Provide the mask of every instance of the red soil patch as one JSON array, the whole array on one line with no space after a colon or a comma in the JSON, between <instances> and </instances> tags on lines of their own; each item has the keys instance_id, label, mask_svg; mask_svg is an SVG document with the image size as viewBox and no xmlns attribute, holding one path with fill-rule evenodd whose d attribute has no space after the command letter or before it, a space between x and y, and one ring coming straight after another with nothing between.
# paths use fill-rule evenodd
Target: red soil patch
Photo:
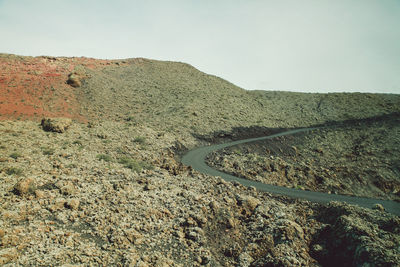
<instances>
[{"instance_id":1,"label":"red soil patch","mask_svg":"<svg viewBox=\"0 0 400 267\"><path fill-rule=\"evenodd\" d=\"M0 120L15 119L23 119L38 120L44 117L66 117L76 119L80 121L86 121L85 117L80 114L80 104L76 96L79 88L73 88L66 83L69 74L78 64L92 69L101 68L113 63L109 60L102 60L86 58L65 58L43 57L24 57L4 54L0 56Z\"/></svg>"}]
</instances>

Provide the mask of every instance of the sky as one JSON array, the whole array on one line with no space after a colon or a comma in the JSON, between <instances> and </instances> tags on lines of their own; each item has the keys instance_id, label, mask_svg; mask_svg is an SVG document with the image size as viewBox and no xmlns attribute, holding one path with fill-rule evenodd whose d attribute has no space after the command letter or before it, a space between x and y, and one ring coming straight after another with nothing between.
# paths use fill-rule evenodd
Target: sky
<instances>
[{"instance_id":1,"label":"sky","mask_svg":"<svg viewBox=\"0 0 400 267\"><path fill-rule=\"evenodd\" d=\"M218 76L248 90L270 90L312 92L357 92L400 93L400 0L167 0L0 0L0 52L32 56L80 56L111 59L142 57L153 59L186 62L204 72Z\"/></svg>"}]
</instances>

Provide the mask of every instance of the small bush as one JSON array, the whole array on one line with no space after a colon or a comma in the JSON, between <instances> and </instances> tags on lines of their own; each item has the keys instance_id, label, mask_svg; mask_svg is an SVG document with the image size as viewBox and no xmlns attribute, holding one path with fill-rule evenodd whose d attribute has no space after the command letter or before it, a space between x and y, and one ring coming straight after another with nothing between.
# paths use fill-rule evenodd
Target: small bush
<instances>
[{"instance_id":1,"label":"small bush","mask_svg":"<svg viewBox=\"0 0 400 267\"><path fill-rule=\"evenodd\" d=\"M128 168L132 170L133 171L140 172L142 169L139 163L133 159L125 157L119 160L119 163L124 165L125 168Z\"/></svg>"},{"instance_id":2,"label":"small bush","mask_svg":"<svg viewBox=\"0 0 400 267\"><path fill-rule=\"evenodd\" d=\"M106 139L109 137L104 133L98 133L96 136L101 139Z\"/></svg>"},{"instance_id":3,"label":"small bush","mask_svg":"<svg viewBox=\"0 0 400 267\"><path fill-rule=\"evenodd\" d=\"M155 167L151 164L147 162L141 161L143 162L140 162L141 165L143 169L148 170L153 170L154 168Z\"/></svg>"},{"instance_id":4,"label":"small bush","mask_svg":"<svg viewBox=\"0 0 400 267\"><path fill-rule=\"evenodd\" d=\"M305 190L305 187L300 185L296 185L295 188L296 189L301 190Z\"/></svg>"},{"instance_id":5,"label":"small bush","mask_svg":"<svg viewBox=\"0 0 400 267\"><path fill-rule=\"evenodd\" d=\"M128 116L125 120L129 122L130 121L134 121L135 118L132 116Z\"/></svg>"},{"instance_id":6,"label":"small bush","mask_svg":"<svg viewBox=\"0 0 400 267\"><path fill-rule=\"evenodd\" d=\"M72 169L77 168L77 165L74 163L70 163L72 164L69 164L65 167L68 168Z\"/></svg>"},{"instance_id":7,"label":"small bush","mask_svg":"<svg viewBox=\"0 0 400 267\"><path fill-rule=\"evenodd\" d=\"M146 138L141 136L137 136L139 137L135 137L133 140L133 142L141 144L145 144L146 140Z\"/></svg>"},{"instance_id":8,"label":"small bush","mask_svg":"<svg viewBox=\"0 0 400 267\"><path fill-rule=\"evenodd\" d=\"M100 154L96 156L97 159L106 161L107 162L112 162L113 160L111 156L109 155L104 154Z\"/></svg>"},{"instance_id":9,"label":"small bush","mask_svg":"<svg viewBox=\"0 0 400 267\"><path fill-rule=\"evenodd\" d=\"M241 150L237 149L233 151L235 153L233 154L239 155L239 156L243 154Z\"/></svg>"},{"instance_id":10,"label":"small bush","mask_svg":"<svg viewBox=\"0 0 400 267\"><path fill-rule=\"evenodd\" d=\"M125 149L121 147L117 147L116 150L117 153L120 154L126 154L126 153Z\"/></svg>"},{"instance_id":11,"label":"small bush","mask_svg":"<svg viewBox=\"0 0 400 267\"><path fill-rule=\"evenodd\" d=\"M6 173L9 175L18 175L22 174L23 170L22 172L22 169L14 167L11 167L6 169Z\"/></svg>"},{"instance_id":12,"label":"small bush","mask_svg":"<svg viewBox=\"0 0 400 267\"><path fill-rule=\"evenodd\" d=\"M21 155L21 154L17 152L14 152L10 154L10 157L14 159L16 159L22 156Z\"/></svg>"},{"instance_id":13,"label":"small bush","mask_svg":"<svg viewBox=\"0 0 400 267\"><path fill-rule=\"evenodd\" d=\"M83 145L81 141L79 140L77 140L72 143L73 144L81 146Z\"/></svg>"},{"instance_id":14,"label":"small bush","mask_svg":"<svg viewBox=\"0 0 400 267\"><path fill-rule=\"evenodd\" d=\"M118 162L121 164L123 164L125 168L128 168L132 170L132 171L139 172L143 169L153 169L154 167L150 164L146 162L139 161L139 162L131 158L127 157L121 157Z\"/></svg>"},{"instance_id":15,"label":"small bush","mask_svg":"<svg viewBox=\"0 0 400 267\"><path fill-rule=\"evenodd\" d=\"M55 151L55 149L51 148L42 148L42 151L43 155L53 155Z\"/></svg>"}]
</instances>

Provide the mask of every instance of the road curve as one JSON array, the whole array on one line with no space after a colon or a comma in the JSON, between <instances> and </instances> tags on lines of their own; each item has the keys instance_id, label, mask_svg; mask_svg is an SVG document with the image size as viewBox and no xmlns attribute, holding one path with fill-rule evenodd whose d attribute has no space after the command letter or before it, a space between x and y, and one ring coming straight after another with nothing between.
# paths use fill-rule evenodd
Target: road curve
<instances>
[{"instance_id":1,"label":"road curve","mask_svg":"<svg viewBox=\"0 0 400 267\"><path fill-rule=\"evenodd\" d=\"M209 153L228 147L240 144L264 140L270 139L281 136L290 135L297 133L315 130L316 128L300 128L262 137L245 139L226 143L201 147L190 151L182 157L181 162L204 174L215 176L219 176L227 181L236 181L245 186L252 186L261 191L268 192L274 194L282 195L294 198L298 198L320 203L326 203L333 201L345 202L349 204L356 205L367 208L371 208L376 204L381 204L387 212L400 216L400 203L393 201L383 200L368 198L325 193L312 191L308 191L278 186L270 185L255 181L248 180L225 173L212 168L205 163L205 158Z\"/></svg>"}]
</instances>

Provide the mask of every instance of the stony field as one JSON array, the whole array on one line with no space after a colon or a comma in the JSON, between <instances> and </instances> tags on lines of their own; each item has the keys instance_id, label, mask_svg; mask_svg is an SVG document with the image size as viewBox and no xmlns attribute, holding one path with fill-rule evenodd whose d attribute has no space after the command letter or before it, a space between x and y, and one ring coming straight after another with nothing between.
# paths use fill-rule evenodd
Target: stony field
<instances>
[{"instance_id":1,"label":"stony field","mask_svg":"<svg viewBox=\"0 0 400 267\"><path fill-rule=\"evenodd\" d=\"M370 197L400 201L400 162L398 158L400 151L400 114L395 114L379 117L372 120L351 121L339 127L319 129L312 132L282 137L267 141L233 147L217 152L210 156L208 160L209 164L221 170L241 177L266 183L315 191Z\"/></svg>"}]
</instances>

